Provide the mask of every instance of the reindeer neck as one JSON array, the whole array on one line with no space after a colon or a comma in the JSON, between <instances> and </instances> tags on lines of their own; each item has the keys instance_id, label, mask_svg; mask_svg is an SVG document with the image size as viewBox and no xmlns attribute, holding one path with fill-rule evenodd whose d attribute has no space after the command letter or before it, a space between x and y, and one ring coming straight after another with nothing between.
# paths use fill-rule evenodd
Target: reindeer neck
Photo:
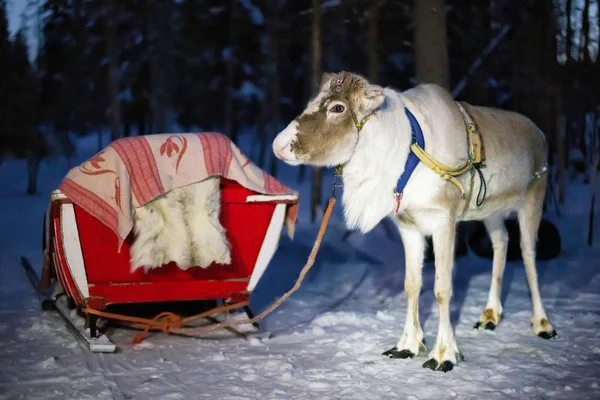
<instances>
[{"instance_id":1,"label":"reindeer neck","mask_svg":"<svg viewBox=\"0 0 600 400\"><path fill-rule=\"evenodd\" d=\"M398 93L390 89L385 89L386 99L382 108L364 125L351 160L345 165L343 173L344 189L343 201L347 225L351 228L357 228L363 232L369 231L383 218L393 211L396 203L393 192L399 177L402 173L410 150L411 134L410 124L406 116L403 103Z\"/></svg>"}]
</instances>

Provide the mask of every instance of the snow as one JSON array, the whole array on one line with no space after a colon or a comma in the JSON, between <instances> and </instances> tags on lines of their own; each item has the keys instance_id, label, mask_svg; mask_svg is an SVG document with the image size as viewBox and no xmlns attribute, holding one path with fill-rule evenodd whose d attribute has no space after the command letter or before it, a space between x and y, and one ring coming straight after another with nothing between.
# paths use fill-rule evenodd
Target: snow
<instances>
[{"instance_id":1,"label":"snow","mask_svg":"<svg viewBox=\"0 0 600 400\"><path fill-rule=\"evenodd\" d=\"M404 53L399 52L397 53L393 53L388 55L387 58L390 63L396 68L401 71L405 70L407 66L408 65L412 62L413 56L404 54Z\"/></svg>"},{"instance_id":2,"label":"snow","mask_svg":"<svg viewBox=\"0 0 600 400\"><path fill-rule=\"evenodd\" d=\"M240 86L236 93L236 97L243 100L245 102L250 102L254 97L260 101L264 100L264 91L251 81L244 80Z\"/></svg>"},{"instance_id":3,"label":"snow","mask_svg":"<svg viewBox=\"0 0 600 400\"><path fill-rule=\"evenodd\" d=\"M222 52L221 56L223 61L226 61L224 62L230 61L233 56L233 53L231 48L229 47L225 47L222 51Z\"/></svg>"},{"instance_id":4,"label":"snow","mask_svg":"<svg viewBox=\"0 0 600 400\"><path fill-rule=\"evenodd\" d=\"M212 15L217 15L224 11L225 9L225 7L212 7L207 11Z\"/></svg>"},{"instance_id":5,"label":"snow","mask_svg":"<svg viewBox=\"0 0 600 400\"><path fill-rule=\"evenodd\" d=\"M250 18L252 22L255 26L262 26L264 23L264 17L261 11L258 7L253 4L251 0L240 0L240 4L249 12Z\"/></svg>"},{"instance_id":6,"label":"snow","mask_svg":"<svg viewBox=\"0 0 600 400\"><path fill-rule=\"evenodd\" d=\"M153 334L138 345L131 344L135 331L117 329L111 336L121 350L113 354L91 354L80 347L55 313L42 311L18 261L25 254L39 271L42 217L51 190L56 187L70 167L63 158L41 166L38 196L25 196L26 166L24 161L8 160L0 166L0 228L0 398L14 399L215 399L333 399L409 399L448 398L467 399L600 398L600 237L592 248L585 245L590 191L583 183L570 183L561 219L549 212L546 217L559 225L564 247L560 258L538 263L541 292L548 315L560 336L548 342L535 336L530 328L531 303L522 263L508 262L503 287L504 317L496 331L476 331L473 326L485 306L491 277L491 261L471 255L457 259L451 315L459 347L467 359L445 374L424 369L425 353L412 360L393 360L381 356L382 352L394 346L402 331L406 314L402 244L387 238L380 226L367 235L353 234L345 242L341 239L344 229L340 205L336 208L315 265L300 290L262 323L272 334L270 338L244 340L224 333L219 337L191 338ZM294 168L280 165L281 180L302 191L300 221L294 242L283 235L280 248L252 296L250 305L256 314L291 287L312 246L318 226L308 221L308 183L297 185ZM434 268L430 262L424 266L424 285L420 300L420 315L427 347L432 348L437 332L437 309L433 294ZM97 152L96 135L77 140L77 158L71 166ZM243 135L242 149L248 149L252 139ZM326 173L324 188L328 194L331 172Z\"/></svg>"}]
</instances>

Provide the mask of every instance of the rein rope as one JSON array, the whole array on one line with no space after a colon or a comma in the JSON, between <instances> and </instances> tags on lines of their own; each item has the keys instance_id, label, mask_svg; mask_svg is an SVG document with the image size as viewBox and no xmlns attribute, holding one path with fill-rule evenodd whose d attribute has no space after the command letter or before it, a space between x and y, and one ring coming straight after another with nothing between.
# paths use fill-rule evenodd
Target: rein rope
<instances>
[{"instance_id":1,"label":"rein rope","mask_svg":"<svg viewBox=\"0 0 600 400\"><path fill-rule=\"evenodd\" d=\"M81 310L85 313L98 316L111 320L123 321L143 330L134 337L133 343L139 343L148 335L150 330L158 330L164 333L189 334L213 331L217 329L224 329L247 324L254 324L274 311L300 287L306 275L314 264L334 206L336 202L336 197L337 181L343 174L343 165L337 165L335 169L332 192L315 241L306 263L302 269L293 287L258 315L244 320L218 322L207 325L190 327L186 325L196 320L209 317L214 314L248 306L249 300L218 306L204 312L184 318L171 312L163 312L150 319L107 312L86 307ZM485 165L485 153L479 130L467 112L460 103L456 103L462 114L467 126L467 138L469 146L469 158L465 165L457 168L448 167L435 159L416 143L411 144L410 149L424 164L438 174L443 179L449 181L458 187L464 199L466 194L462 185L455 177L471 171L470 189L463 213L467 210L472 197L474 183L475 171L479 174L481 183L476 200L477 207L483 203L487 190L486 183L480 168ZM354 111L350 109L351 114L359 134L367 121L375 112L369 114L359 121ZM402 193L395 193L397 200L396 213L399 209Z\"/></svg>"},{"instance_id":2,"label":"rein rope","mask_svg":"<svg viewBox=\"0 0 600 400\"><path fill-rule=\"evenodd\" d=\"M185 318L170 312L161 313L151 319L106 312L86 307L82 309L83 312L101 317L130 323L134 327L140 328L144 330L133 338L133 343L140 343L148 334L150 330L159 330L166 334L171 333L186 334L212 331L218 329L224 329L240 325L253 324L265 317L276 309L300 287L306 275L314 263L324 235L334 206L336 202L336 190L339 186L336 180L342 176L343 166L339 165L335 169L331 195L313 247L309 255L307 262L301 271L293 287L258 315L244 320L220 322L202 326L186 327L189 323L202 318L206 318L216 313L249 306L249 301L245 301L216 307L202 313ZM349 109L359 134L367 120L375 113L368 114L359 122L353 110ZM341 87L342 79L332 91L338 92L337 86Z\"/></svg>"},{"instance_id":3,"label":"rein rope","mask_svg":"<svg viewBox=\"0 0 600 400\"><path fill-rule=\"evenodd\" d=\"M108 319L117 320L134 324L133 327L142 328L143 332L137 334L133 339L133 343L140 343L148 334L150 330L159 330L164 333L189 334L213 331L217 329L224 329L240 325L253 324L265 317L276 309L300 287L306 275L313 265L319 250L322 240L327 228L331 213L336 202L336 192L338 173L337 168L334 179L332 193L322 220L315 242L305 265L302 269L293 287L258 315L244 320L220 322L202 326L190 327L185 326L194 321L202 318L206 318L216 313L244 307L249 305L249 301L245 301L219 306L207 311L185 318L170 312L163 312L151 319L147 318L136 317L96 310L88 307L82 309L83 312Z\"/></svg>"}]
</instances>

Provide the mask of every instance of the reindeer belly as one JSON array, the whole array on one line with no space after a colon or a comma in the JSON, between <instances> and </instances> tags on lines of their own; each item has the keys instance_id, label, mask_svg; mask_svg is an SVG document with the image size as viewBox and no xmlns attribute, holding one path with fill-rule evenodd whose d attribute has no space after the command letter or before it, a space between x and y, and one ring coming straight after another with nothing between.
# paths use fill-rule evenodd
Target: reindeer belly
<instances>
[{"instance_id":1,"label":"reindeer belly","mask_svg":"<svg viewBox=\"0 0 600 400\"><path fill-rule=\"evenodd\" d=\"M477 206L477 196L480 192L481 183L479 176L475 175L472 198L466 211L461 219L481 219L495 213L511 211L520 207L532 183L540 179L545 179L546 169L547 146L543 134L530 120L519 114L510 112L482 107L473 107L468 108L481 132L486 152L486 166L481 169L485 180L485 186L481 191L486 191L483 204ZM466 174L461 181L466 185L470 185L470 174Z\"/></svg>"},{"instance_id":2,"label":"reindeer belly","mask_svg":"<svg viewBox=\"0 0 600 400\"><path fill-rule=\"evenodd\" d=\"M504 156L500 162L491 162L482 170L483 176L483 182L477 173L475 174L470 196L471 198L468 206L461 218L463 220L482 219L496 213L507 213L521 207L531 184L540 179L545 179L546 172L543 162L520 151L514 154ZM470 175L467 180L470 188Z\"/></svg>"}]
</instances>

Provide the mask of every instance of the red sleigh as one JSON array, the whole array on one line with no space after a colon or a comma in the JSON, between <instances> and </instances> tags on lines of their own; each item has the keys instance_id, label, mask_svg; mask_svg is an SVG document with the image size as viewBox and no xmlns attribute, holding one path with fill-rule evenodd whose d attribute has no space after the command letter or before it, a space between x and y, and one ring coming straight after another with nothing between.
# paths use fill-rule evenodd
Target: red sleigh
<instances>
[{"instance_id":1,"label":"red sleigh","mask_svg":"<svg viewBox=\"0 0 600 400\"><path fill-rule=\"evenodd\" d=\"M173 262L145 272L143 268L130 272L129 249L134 240L132 231L118 253L118 236L105 225L73 202L58 190L52 192L50 205L45 222L44 255L41 284L41 288L48 288L52 280L57 281L65 296L80 310L104 310L110 305L117 304L222 299L227 304L245 304L262 276L277 248L288 206L297 203L298 195L266 195L246 189L237 182L221 178L221 212L220 219L231 247L231 263L227 265L212 265L207 268L193 267L183 271ZM86 339L93 351L114 351L115 347L105 336L96 334L96 315L88 314L89 334Z\"/></svg>"},{"instance_id":2,"label":"red sleigh","mask_svg":"<svg viewBox=\"0 0 600 400\"><path fill-rule=\"evenodd\" d=\"M129 262L129 248L134 239L132 232L123 245L121 251L117 252L117 236L107 227L56 189L52 194L46 224L45 246L42 285L47 287L51 276L58 281L66 296L80 309L104 310L108 305L115 304L221 299L230 304L246 304L252 291L260 280L278 246L288 205L298 202L298 195L265 195L248 190L236 182L221 179L221 223L225 229L231 248L231 265L212 265L207 268L193 267L183 271L173 262L145 272L142 268L131 273ZM110 351L115 348L104 341L96 346L97 351ZM97 337L95 330L95 318L91 319L90 336Z\"/></svg>"}]
</instances>

